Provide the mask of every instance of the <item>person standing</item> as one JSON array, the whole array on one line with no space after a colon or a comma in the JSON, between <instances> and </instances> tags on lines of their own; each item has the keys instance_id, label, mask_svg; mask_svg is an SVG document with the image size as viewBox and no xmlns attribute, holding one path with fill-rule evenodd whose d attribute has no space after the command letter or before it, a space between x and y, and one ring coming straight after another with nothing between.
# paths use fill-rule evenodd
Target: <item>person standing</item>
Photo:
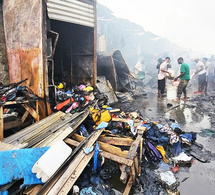
<instances>
[{"instance_id":1,"label":"person standing","mask_svg":"<svg viewBox=\"0 0 215 195\"><path fill-rule=\"evenodd\" d=\"M209 90L213 91L211 90L215 90L215 58L213 54L209 60L209 64L207 70L207 85L209 89Z\"/></svg>"},{"instance_id":2,"label":"person standing","mask_svg":"<svg viewBox=\"0 0 215 195\"><path fill-rule=\"evenodd\" d=\"M209 63L208 58L204 57L203 59L203 63L206 71L206 78L205 91L205 95L207 95L208 79L208 70L210 62Z\"/></svg>"},{"instance_id":3,"label":"person standing","mask_svg":"<svg viewBox=\"0 0 215 195\"><path fill-rule=\"evenodd\" d=\"M204 94L202 93L204 93L207 82L206 81L206 70L204 65L203 62L200 61L199 58L195 58L194 61L196 64L196 71L193 76L196 76L194 75L198 74L198 91L194 93Z\"/></svg>"},{"instance_id":4,"label":"person standing","mask_svg":"<svg viewBox=\"0 0 215 195\"><path fill-rule=\"evenodd\" d=\"M170 58L168 57L166 57L164 62L160 65L158 76L158 96L159 100L161 100L163 96L165 90L166 80L166 72L171 78L171 76L170 72L167 71L167 67L170 62Z\"/></svg>"},{"instance_id":5,"label":"person standing","mask_svg":"<svg viewBox=\"0 0 215 195\"><path fill-rule=\"evenodd\" d=\"M183 92L184 95L184 101L187 101L188 100L186 88L189 82L190 78L190 70L188 64L184 63L184 61L182 57L180 57L177 59L179 66L180 64L180 75L175 78L174 80L177 81L180 77L180 81L177 92L178 101L180 101L180 99Z\"/></svg>"}]
</instances>

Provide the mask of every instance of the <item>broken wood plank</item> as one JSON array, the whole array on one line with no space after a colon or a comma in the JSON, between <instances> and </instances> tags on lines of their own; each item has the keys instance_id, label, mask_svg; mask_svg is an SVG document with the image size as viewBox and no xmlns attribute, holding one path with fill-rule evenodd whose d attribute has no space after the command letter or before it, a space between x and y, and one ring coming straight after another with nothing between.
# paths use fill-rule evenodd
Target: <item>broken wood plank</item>
<instances>
[{"instance_id":1,"label":"broken wood plank","mask_svg":"<svg viewBox=\"0 0 215 195\"><path fill-rule=\"evenodd\" d=\"M128 121L128 119L118 118L112 118L112 121L115 122L123 122L127 123Z\"/></svg>"},{"instance_id":2,"label":"broken wood plank","mask_svg":"<svg viewBox=\"0 0 215 195\"><path fill-rule=\"evenodd\" d=\"M138 137L137 135L136 139L132 144L130 148L127 156L125 157L132 160L133 160L136 155L136 152L139 146L140 141L142 137L144 131L140 130L142 131L138 131Z\"/></svg>"},{"instance_id":3,"label":"broken wood plank","mask_svg":"<svg viewBox=\"0 0 215 195\"><path fill-rule=\"evenodd\" d=\"M129 166L131 166L133 163L133 161L119 156L117 155L112 154L108 152L102 151L100 151L99 154L101 156L108 159L118 162L119 164L123 164ZM80 143L72 139L68 138L67 137L64 141L68 144L72 145L73 146L78 146L79 144Z\"/></svg>"},{"instance_id":4,"label":"broken wood plank","mask_svg":"<svg viewBox=\"0 0 215 195\"><path fill-rule=\"evenodd\" d=\"M31 107L26 104L22 104L22 105L26 110L27 111L29 112L34 119L38 122L39 120L39 114Z\"/></svg>"},{"instance_id":5,"label":"broken wood plank","mask_svg":"<svg viewBox=\"0 0 215 195\"><path fill-rule=\"evenodd\" d=\"M100 149L115 155L117 155L121 157L126 157L126 156L128 153L129 152L125 150L123 151L122 152L121 148L107 144L100 141L98 141L100 148ZM76 141L80 141L79 142L83 140L84 139L86 138L77 134L75 134L72 136Z\"/></svg>"},{"instance_id":6,"label":"broken wood plank","mask_svg":"<svg viewBox=\"0 0 215 195\"><path fill-rule=\"evenodd\" d=\"M7 101L2 105L4 106L11 105L20 104L24 104L29 103L29 100L22 100L20 101Z\"/></svg>"},{"instance_id":7,"label":"broken wood plank","mask_svg":"<svg viewBox=\"0 0 215 195\"><path fill-rule=\"evenodd\" d=\"M24 190L23 194L26 195L36 195L38 192L42 187L42 185L38 185L34 186L31 186L25 190Z\"/></svg>"},{"instance_id":8,"label":"broken wood plank","mask_svg":"<svg viewBox=\"0 0 215 195\"><path fill-rule=\"evenodd\" d=\"M102 151L98 154L103 157L114 161L120 164L125 164L123 165L131 166L133 163L133 161L129 159L124 158L117 155L112 154L104 151Z\"/></svg>"},{"instance_id":9,"label":"broken wood plank","mask_svg":"<svg viewBox=\"0 0 215 195\"><path fill-rule=\"evenodd\" d=\"M133 184L133 176L130 176L129 180L128 181L125 189L123 193L123 195L129 195L131 188Z\"/></svg>"},{"instance_id":10,"label":"broken wood plank","mask_svg":"<svg viewBox=\"0 0 215 195\"><path fill-rule=\"evenodd\" d=\"M23 124L26 119L29 113L26 111L25 112L22 117L21 120L21 121Z\"/></svg>"},{"instance_id":11,"label":"broken wood plank","mask_svg":"<svg viewBox=\"0 0 215 195\"><path fill-rule=\"evenodd\" d=\"M65 186L70 177L71 179L72 175L76 169L76 168L81 162L86 155L83 150L80 150L80 152L78 154L69 165L65 172L63 174L58 180L52 188L47 194L52 195L54 195L59 194L60 190ZM93 145L100 135L102 133L103 129L99 129L101 130L97 130L93 136L89 139L85 147L88 148L89 148ZM65 188L70 190L73 187L70 185ZM83 170L86 167L82 167ZM66 192L65 194L67 194Z\"/></svg>"},{"instance_id":12,"label":"broken wood plank","mask_svg":"<svg viewBox=\"0 0 215 195\"><path fill-rule=\"evenodd\" d=\"M143 130L139 130L138 133L138 134L135 141L132 144L130 148L126 157L127 159L134 160L134 159L136 155L137 150L139 146L140 141L142 137L144 131ZM121 182L125 183L127 179L127 174L125 170L126 170L126 165L122 165L121 170L122 174L121 172L120 181L123 181Z\"/></svg>"},{"instance_id":13,"label":"broken wood plank","mask_svg":"<svg viewBox=\"0 0 215 195\"><path fill-rule=\"evenodd\" d=\"M120 112L120 109L112 109L114 110L110 110L110 113Z\"/></svg>"},{"instance_id":14,"label":"broken wood plank","mask_svg":"<svg viewBox=\"0 0 215 195\"><path fill-rule=\"evenodd\" d=\"M137 155L134 159L134 166L136 175L140 174L139 173L138 160Z\"/></svg>"},{"instance_id":15,"label":"broken wood plank","mask_svg":"<svg viewBox=\"0 0 215 195\"><path fill-rule=\"evenodd\" d=\"M79 142L69 138L67 138L63 141L66 143L70 145L75 146L77 147L79 144Z\"/></svg>"},{"instance_id":16,"label":"broken wood plank","mask_svg":"<svg viewBox=\"0 0 215 195\"><path fill-rule=\"evenodd\" d=\"M98 141L100 148L100 149L110 153L118 156L123 157L125 158L128 153L128 151L126 150L122 151L121 148L114 146Z\"/></svg>"},{"instance_id":17,"label":"broken wood plank","mask_svg":"<svg viewBox=\"0 0 215 195\"><path fill-rule=\"evenodd\" d=\"M114 137L104 136L100 136L98 140L103 142L109 144L120 146L131 146L131 144L135 141L131 138L124 138Z\"/></svg>"},{"instance_id":18,"label":"broken wood plank","mask_svg":"<svg viewBox=\"0 0 215 195\"><path fill-rule=\"evenodd\" d=\"M131 166L133 163L133 161L119 156L117 155L115 155L105 151L100 151L99 155L103 157L117 162L121 164L126 164L124 165ZM64 140L65 142L66 143L73 146L78 146L79 144L79 142L69 138L67 138Z\"/></svg>"},{"instance_id":19,"label":"broken wood plank","mask_svg":"<svg viewBox=\"0 0 215 195\"><path fill-rule=\"evenodd\" d=\"M141 165L142 161L143 149L143 138L141 138L140 143L140 155L139 162L140 160L139 165L139 169L138 173L140 176L141 172Z\"/></svg>"}]
</instances>

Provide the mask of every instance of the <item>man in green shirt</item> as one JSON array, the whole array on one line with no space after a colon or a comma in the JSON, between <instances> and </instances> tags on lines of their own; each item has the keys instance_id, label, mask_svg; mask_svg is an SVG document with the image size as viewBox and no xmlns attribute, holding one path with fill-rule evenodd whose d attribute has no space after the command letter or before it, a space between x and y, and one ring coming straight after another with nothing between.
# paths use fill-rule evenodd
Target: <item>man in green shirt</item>
<instances>
[{"instance_id":1,"label":"man in green shirt","mask_svg":"<svg viewBox=\"0 0 215 195\"><path fill-rule=\"evenodd\" d=\"M180 77L180 82L179 84L177 94L178 100L179 102L182 94L183 91L184 95L184 101L187 101L188 100L187 95L186 88L190 79L190 72L188 64L187 64L183 62L183 58L181 57L179 57L178 60L177 59L179 65L181 65L180 70L181 74L174 79L175 81L179 79Z\"/></svg>"}]
</instances>

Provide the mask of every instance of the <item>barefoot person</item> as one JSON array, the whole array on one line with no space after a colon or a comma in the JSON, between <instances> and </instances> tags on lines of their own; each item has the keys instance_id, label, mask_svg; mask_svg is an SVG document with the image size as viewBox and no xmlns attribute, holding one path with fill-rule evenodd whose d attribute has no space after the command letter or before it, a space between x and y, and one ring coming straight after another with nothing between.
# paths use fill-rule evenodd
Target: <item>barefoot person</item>
<instances>
[{"instance_id":1,"label":"barefoot person","mask_svg":"<svg viewBox=\"0 0 215 195\"><path fill-rule=\"evenodd\" d=\"M177 59L179 65L181 65L180 72L181 74L174 79L176 82L180 77L180 82L179 84L177 94L178 100L179 102L182 94L183 91L184 97L185 102L188 99L187 96L186 88L189 82L190 78L190 73L188 64L187 64L183 62L183 58L181 57L179 57L178 60Z\"/></svg>"}]
</instances>

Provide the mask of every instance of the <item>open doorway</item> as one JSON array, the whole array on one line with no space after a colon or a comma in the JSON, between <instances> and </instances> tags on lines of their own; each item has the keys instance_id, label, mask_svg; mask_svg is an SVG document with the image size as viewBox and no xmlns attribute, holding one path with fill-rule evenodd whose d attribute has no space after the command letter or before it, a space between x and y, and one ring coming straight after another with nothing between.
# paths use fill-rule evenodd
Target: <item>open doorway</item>
<instances>
[{"instance_id":1,"label":"open doorway","mask_svg":"<svg viewBox=\"0 0 215 195\"><path fill-rule=\"evenodd\" d=\"M47 50L48 72L49 84L50 102L54 107L56 94L55 85L59 83L63 83L69 89L76 85L79 85L85 83L93 83L93 76L94 71L93 67L94 63L94 28L84 26L65 22L54 20L49 20L48 24Z\"/></svg>"},{"instance_id":2,"label":"open doorway","mask_svg":"<svg viewBox=\"0 0 215 195\"><path fill-rule=\"evenodd\" d=\"M59 34L58 43L57 42L55 53L53 57L54 63L54 82L65 82L68 87L85 82L90 82L93 78L93 72L94 50L94 29L92 28L70 23L53 20L50 21L51 30Z\"/></svg>"}]
</instances>

